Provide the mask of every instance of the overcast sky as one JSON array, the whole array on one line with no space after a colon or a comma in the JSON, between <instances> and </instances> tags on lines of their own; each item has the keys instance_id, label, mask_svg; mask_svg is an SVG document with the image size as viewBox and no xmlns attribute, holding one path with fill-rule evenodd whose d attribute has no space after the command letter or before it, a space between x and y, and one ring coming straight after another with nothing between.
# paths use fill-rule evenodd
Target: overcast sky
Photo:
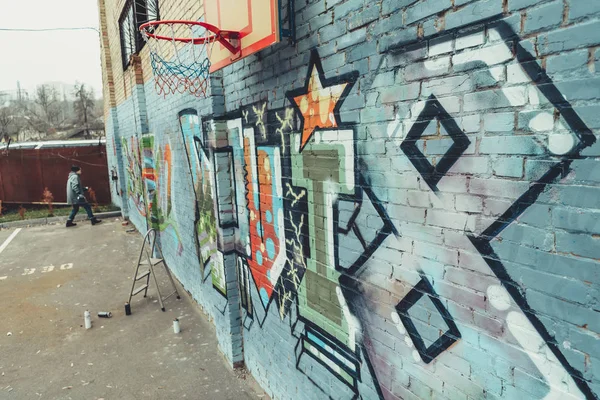
<instances>
[{"instance_id":1,"label":"overcast sky","mask_svg":"<svg viewBox=\"0 0 600 400\"><path fill-rule=\"evenodd\" d=\"M92 86L96 92L96 96L100 98L102 85L99 34L93 30L62 31L50 32L9 32L0 30L0 90L15 89L17 80L21 82L22 88L30 89L39 84L50 81L59 81L67 83L83 82ZM45 28L90 27L99 28L97 0L0 0L0 28Z\"/></svg>"}]
</instances>

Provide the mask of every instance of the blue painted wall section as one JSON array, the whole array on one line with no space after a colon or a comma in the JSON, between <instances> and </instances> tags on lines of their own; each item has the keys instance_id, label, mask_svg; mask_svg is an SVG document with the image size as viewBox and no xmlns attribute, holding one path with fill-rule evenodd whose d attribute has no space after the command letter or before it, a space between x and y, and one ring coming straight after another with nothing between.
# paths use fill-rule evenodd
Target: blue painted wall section
<instances>
[{"instance_id":1,"label":"blue painted wall section","mask_svg":"<svg viewBox=\"0 0 600 400\"><path fill-rule=\"evenodd\" d=\"M125 181L126 177L124 170L122 151L122 144L119 133L118 126L118 119L116 116L116 109L110 109L105 123L106 135L110 139L107 143L107 157L111 182L110 188L111 192L111 196L113 204L121 208L123 216L128 214L127 204L123 202L123 194L126 189Z\"/></svg>"},{"instance_id":2,"label":"blue painted wall section","mask_svg":"<svg viewBox=\"0 0 600 400\"><path fill-rule=\"evenodd\" d=\"M600 9L594 2L509 0L315 0L296 0L297 44L280 43L212 75L206 100L187 95L158 96L151 81L139 86L107 116L109 163L117 176L112 197L139 230L157 227L168 266L215 323L220 348L233 365L243 362L271 398L279 399L518 399L597 399L600 395L600 185L600 63Z\"/></svg>"}]
</instances>

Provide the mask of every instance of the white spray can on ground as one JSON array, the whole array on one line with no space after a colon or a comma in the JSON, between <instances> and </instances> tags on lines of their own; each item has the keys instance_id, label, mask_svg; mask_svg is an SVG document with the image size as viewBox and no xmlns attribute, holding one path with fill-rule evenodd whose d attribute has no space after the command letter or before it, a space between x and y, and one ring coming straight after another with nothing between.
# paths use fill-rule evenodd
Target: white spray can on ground
<instances>
[{"instance_id":1,"label":"white spray can on ground","mask_svg":"<svg viewBox=\"0 0 600 400\"><path fill-rule=\"evenodd\" d=\"M178 318L173 320L173 325L174 333L176 334L180 333L180 326Z\"/></svg>"},{"instance_id":2,"label":"white spray can on ground","mask_svg":"<svg viewBox=\"0 0 600 400\"><path fill-rule=\"evenodd\" d=\"M91 316L90 312L86 310L84 313L84 319L85 329L90 329L92 326L91 320Z\"/></svg>"}]
</instances>

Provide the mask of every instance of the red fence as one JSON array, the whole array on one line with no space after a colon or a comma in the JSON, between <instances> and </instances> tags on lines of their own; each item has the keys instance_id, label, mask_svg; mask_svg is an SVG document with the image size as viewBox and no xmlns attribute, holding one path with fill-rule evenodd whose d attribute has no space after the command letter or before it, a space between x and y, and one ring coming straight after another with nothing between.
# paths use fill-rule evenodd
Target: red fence
<instances>
[{"instance_id":1,"label":"red fence","mask_svg":"<svg viewBox=\"0 0 600 400\"><path fill-rule=\"evenodd\" d=\"M42 202L43 192L46 187L53 193L55 203L66 203L66 183L72 164L79 165L82 169L82 182L84 186L88 186L94 190L99 204L109 204L111 201L105 144L95 144L90 146L42 148L38 149L18 149L0 150L0 200L6 203L13 203L26 204Z\"/></svg>"}]
</instances>

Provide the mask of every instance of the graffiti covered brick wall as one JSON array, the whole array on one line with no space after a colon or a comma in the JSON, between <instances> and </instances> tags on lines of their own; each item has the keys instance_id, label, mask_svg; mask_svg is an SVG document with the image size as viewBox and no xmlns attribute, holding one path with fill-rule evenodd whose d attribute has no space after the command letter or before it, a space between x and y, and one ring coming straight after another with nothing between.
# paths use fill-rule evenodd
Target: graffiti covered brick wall
<instances>
[{"instance_id":1,"label":"graffiti covered brick wall","mask_svg":"<svg viewBox=\"0 0 600 400\"><path fill-rule=\"evenodd\" d=\"M116 125L112 128L122 201L137 229L157 228L169 267L215 323L220 348L233 365L243 362L272 399L431 399L521 398L592 399L600 397L600 272L598 247L600 196L598 137L600 105L598 63L600 9L591 3L568 0L536 2L491 0L459 1L395 0L296 1L297 44L282 43L231 65L210 77L210 97L199 100L189 95L157 96L150 77L124 88L109 116ZM106 6L106 19L119 14L116 5ZM129 79L121 66L111 66L115 75ZM141 63L129 68L144 68L144 49Z\"/></svg>"}]
</instances>

